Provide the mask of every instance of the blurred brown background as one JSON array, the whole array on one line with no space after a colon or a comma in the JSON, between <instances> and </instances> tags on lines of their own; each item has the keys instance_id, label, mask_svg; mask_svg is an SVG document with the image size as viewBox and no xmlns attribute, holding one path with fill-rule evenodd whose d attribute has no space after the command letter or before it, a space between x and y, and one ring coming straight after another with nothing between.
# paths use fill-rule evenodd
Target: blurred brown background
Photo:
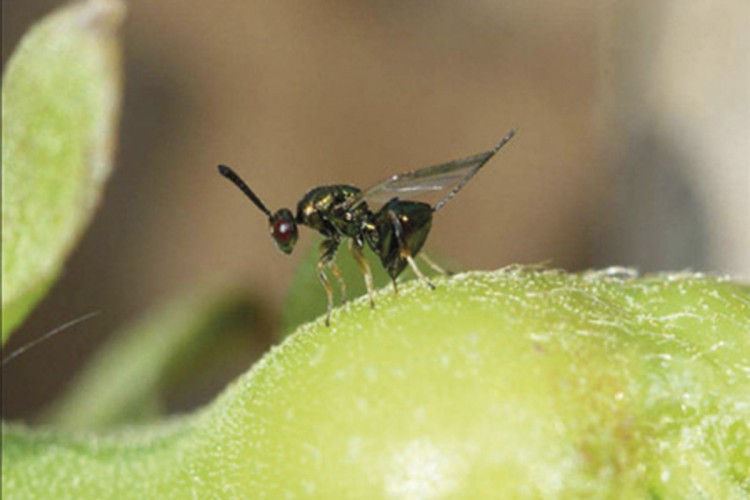
<instances>
[{"instance_id":1,"label":"blurred brown background","mask_svg":"<svg viewBox=\"0 0 750 500\"><path fill-rule=\"evenodd\" d=\"M10 350L87 311L102 310L103 314L19 358L3 370L3 417L27 417L49 402L107 334L153 305L196 284L224 280L256 290L271 330L301 251L289 258L278 253L268 237L265 218L214 170L217 163L233 165L272 209L294 205L308 188L332 182L367 186L389 175L484 150L515 126L519 135L437 218L428 246L432 252L469 269L546 261L569 270L627 264L644 271L690 269L750 276L750 9L747 0L598 2L484 1L351 1L131 0L125 29L126 87L118 162L100 212L51 294L14 337ZM51 0L3 1L3 63L31 23L61 3ZM304 229L300 249L318 239Z\"/></svg>"}]
</instances>

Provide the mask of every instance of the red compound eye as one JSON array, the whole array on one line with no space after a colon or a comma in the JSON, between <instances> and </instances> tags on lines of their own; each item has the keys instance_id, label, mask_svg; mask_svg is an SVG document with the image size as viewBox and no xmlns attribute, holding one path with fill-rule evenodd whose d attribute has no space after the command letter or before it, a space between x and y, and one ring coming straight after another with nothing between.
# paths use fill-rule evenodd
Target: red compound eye
<instances>
[{"instance_id":1,"label":"red compound eye","mask_svg":"<svg viewBox=\"0 0 750 500\"><path fill-rule=\"evenodd\" d=\"M287 209L281 209L270 217L270 225L271 235L277 247L283 252L287 254L291 253L297 239L297 227L292 213Z\"/></svg>"},{"instance_id":2,"label":"red compound eye","mask_svg":"<svg viewBox=\"0 0 750 500\"><path fill-rule=\"evenodd\" d=\"M288 243L291 239L294 232L293 224L286 220L282 219L278 219L273 226L273 236L279 243L284 244Z\"/></svg>"}]
</instances>

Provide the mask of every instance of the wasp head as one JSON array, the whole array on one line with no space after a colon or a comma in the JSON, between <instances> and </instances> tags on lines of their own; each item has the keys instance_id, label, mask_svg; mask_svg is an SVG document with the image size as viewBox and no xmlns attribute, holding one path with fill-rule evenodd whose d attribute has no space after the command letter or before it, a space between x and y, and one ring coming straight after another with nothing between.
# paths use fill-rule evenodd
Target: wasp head
<instances>
[{"instance_id":1,"label":"wasp head","mask_svg":"<svg viewBox=\"0 0 750 500\"><path fill-rule=\"evenodd\" d=\"M274 242L279 250L287 254L291 253L296 243L298 236L298 232L296 222L292 212L288 209L282 208L269 217L269 229Z\"/></svg>"},{"instance_id":2,"label":"wasp head","mask_svg":"<svg viewBox=\"0 0 750 500\"><path fill-rule=\"evenodd\" d=\"M289 209L281 209L272 214L266 207L260 199L230 167L223 165L219 165L218 170L220 174L229 180L239 188L256 206L260 210L269 217L269 226L271 235L277 247L283 252L287 254L291 253L296 243L298 236L296 221L292 213Z\"/></svg>"}]
</instances>

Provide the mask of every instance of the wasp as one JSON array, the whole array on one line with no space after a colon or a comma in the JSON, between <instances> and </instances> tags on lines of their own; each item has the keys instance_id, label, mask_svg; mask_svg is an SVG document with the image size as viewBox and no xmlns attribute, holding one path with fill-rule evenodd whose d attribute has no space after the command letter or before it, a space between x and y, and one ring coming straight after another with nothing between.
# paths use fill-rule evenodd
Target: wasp
<instances>
[{"instance_id":1,"label":"wasp","mask_svg":"<svg viewBox=\"0 0 750 500\"><path fill-rule=\"evenodd\" d=\"M421 272L414 259L419 255L439 273L448 273L420 252L431 229L433 214L446 205L516 133L512 130L488 151L406 173L394 175L364 191L350 185L332 185L316 187L307 192L297 204L296 214L286 207L271 213L260 199L232 169L225 165L219 165L218 172L234 184L268 217L270 234L276 246L285 254L291 254L298 239L298 225L306 226L319 232L324 238L320 245L321 254L317 264L318 276L327 294L326 326L330 324L330 316L333 306L333 289L326 273L328 268L340 284L343 303L346 299L346 287L341 272L334 259L340 244L346 239L356 262L365 279L370 305L374 307L374 294L371 270L363 254L364 245L368 245L378 257L391 279L397 294L397 278L407 266L411 267L419 280L431 289L435 288L434 284ZM435 205L409 199L431 192L447 192Z\"/></svg>"}]
</instances>

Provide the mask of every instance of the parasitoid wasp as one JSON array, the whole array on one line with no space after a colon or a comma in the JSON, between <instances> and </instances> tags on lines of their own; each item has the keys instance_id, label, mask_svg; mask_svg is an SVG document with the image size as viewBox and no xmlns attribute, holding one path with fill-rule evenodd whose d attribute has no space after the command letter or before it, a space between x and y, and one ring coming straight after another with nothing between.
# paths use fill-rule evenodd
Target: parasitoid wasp
<instances>
[{"instance_id":1,"label":"parasitoid wasp","mask_svg":"<svg viewBox=\"0 0 750 500\"><path fill-rule=\"evenodd\" d=\"M447 273L420 252L430 231L433 215L457 194L468 182L516 133L512 130L488 151L411 172L394 175L364 191L349 185L333 185L316 187L306 193L298 203L296 215L286 207L271 213L259 198L232 169L224 165L219 165L218 172L237 186L269 219L269 228L273 241L282 252L290 255L298 238L297 225L304 225L321 233L324 238L320 245L321 255L317 263L318 276L327 294L326 326L330 324L330 316L333 305L333 289L325 271L328 267L341 285L342 301L345 301L345 284L340 270L333 259L343 238L348 238L350 249L357 264L364 276L371 307L374 307L372 275L363 253L364 245L368 245L380 259L383 266L391 278L397 293L396 277L409 265L421 282L434 290L434 285L419 269L414 259L419 255L438 272ZM434 205L398 198L402 196L412 198L426 193L447 190L447 194Z\"/></svg>"}]
</instances>

